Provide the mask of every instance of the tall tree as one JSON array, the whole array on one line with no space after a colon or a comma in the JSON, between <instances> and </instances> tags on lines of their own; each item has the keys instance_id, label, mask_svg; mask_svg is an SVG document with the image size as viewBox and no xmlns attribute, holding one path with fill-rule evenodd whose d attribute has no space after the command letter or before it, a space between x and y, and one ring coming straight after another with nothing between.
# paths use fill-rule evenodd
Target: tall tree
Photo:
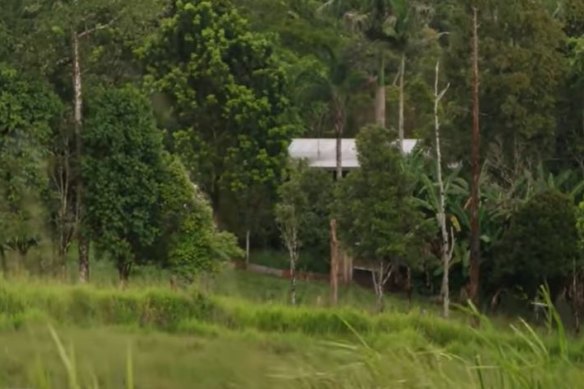
<instances>
[{"instance_id":1,"label":"tall tree","mask_svg":"<svg viewBox=\"0 0 584 389\"><path fill-rule=\"evenodd\" d=\"M330 203L333 196L333 182L329 173L319 169L311 168L303 161L291 161L288 180L278 188L279 200L275 208L275 216L280 229L282 239L289 255L291 279L291 302L295 305L295 274L300 258L300 249L304 247L319 255L325 256L327 249L327 229L330 217Z\"/></svg>"},{"instance_id":2,"label":"tall tree","mask_svg":"<svg viewBox=\"0 0 584 389\"><path fill-rule=\"evenodd\" d=\"M140 256L168 269L183 281L191 282L197 275L218 271L224 261L241 258L242 254L234 235L218 230L213 220L212 209L207 198L189 178L187 170L176 156L164 152L162 171L159 178L160 196L158 202L158 216L155 224L158 229L157 238L152 246L148 246Z\"/></svg>"},{"instance_id":3,"label":"tall tree","mask_svg":"<svg viewBox=\"0 0 584 389\"><path fill-rule=\"evenodd\" d=\"M446 216L446 193L442 171L442 162L439 111L440 103L448 89L449 86L440 91L439 87L440 71L440 61L436 62L434 97L435 141L436 163L436 175L438 183L439 195L438 209L437 218L441 233L441 244L440 251L443 270L443 277L441 291L443 302L443 317L449 317L449 305L450 301L449 292L449 271L454 245L454 234L451 232L449 237Z\"/></svg>"},{"instance_id":4,"label":"tall tree","mask_svg":"<svg viewBox=\"0 0 584 389\"><path fill-rule=\"evenodd\" d=\"M86 79L94 75L90 72L91 66L110 61L108 71L111 79L127 70L120 61L120 53L112 54L111 50L105 50L109 43L109 48L113 48L112 41L125 42L133 39L132 35L140 35L156 13L162 11L162 1L156 0L139 1L105 0L91 0L87 1L69 0L48 1L42 0L23 0L19 5L20 15L28 29L24 36L23 43L17 50L17 57L40 73L50 76L54 81L63 97L71 100L71 132L66 129L57 133L63 138L61 142L57 142L55 153L55 183L62 204L68 203L70 197L74 197L72 210L79 253L79 277L82 282L87 282L89 274L89 242L84 231L83 224L85 207L83 203L84 190L80 172L80 164L82 153L83 104ZM66 230L70 218L64 215L65 210L61 209L58 219L59 229ZM65 238L59 244L62 255L66 250L68 243ZM63 78L66 73L69 77Z\"/></svg>"},{"instance_id":5,"label":"tall tree","mask_svg":"<svg viewBox=\"0 0 584 389\"><path fill-rule=\"evenodd\" d=\"M472 120L473 114L468 102L472 100L472 57L469 53L469 39L473 34L472 6L479 8L478 23L481 32L479 37L481 77L480 100L480 117L489 118L481 122L481 137L485 146L498 141L502 146L504 160L508 166L527 168L551 157L554 150L558 96L559 89L566 74L565 59L560 52L565 36L561 29L561 23L553 18L540 1L519 0L512 2L501 0L489 1L477 0L470 4L462 5L456 2L445 2L444 8L438 10L436 17L441 19L442 28L450 33L441 39L447 48L447 58L445 69L452 86L451 92L453 103L448 110L453 122L446 130L449 140L450 155L469 162L468 146L472 135L470 131L461 132ZM480 152L485 155L487 150L484 146Z\"/></svg>"},{"instance_id":6,"label":"tall tree","mask_svg":"<svg viewBox=\"0 0 584 389\"><path fill-rule=\"evenodd\" d=\"M473 31L472 42L473 51L472 55L473 71L473 91L472 108L473 114L472 131L471 154L472 174L470 216L471 222L471 247L469 298L476 303L478 296L479 287L480 251L479 199L480 171L480 149L479 96L479 49L478 26L478 11L475 7L473 10Z\"/></svg>"},{"instance_id":7,"label":"tall tree","mask_svg":"<svg viewBox=\"0 0 584 389\"><path fill-rule=\"evenodd\" d=\"M244 198L257 186L270 185L278 181L286 161L288 144L296 128L288 115L287 85L283 69L273 53L270 41L264 36L251 32L248 24L228 0L210 1L175 1L167 18L161 20L159 32L148 41L141 52L147 70L146 83L164 104L165 114L173 119L164 123L173 133L174 145L193 178L210 196L215 214L219 215L222 192L228 191Z\"/></svg>"},{"instance_id":8,"label":"tall tree","mask_svg":"<svg viewBox=\"0 0 584 389\"><path fill-rule=\"evenodd\" d=\"M47 155L47 148L51 132L51 125L56 122L62 108L57 97L49 91L46 85L25 77L16 70L0 63L0 213L0 255L4 263L4 253L11 248L24 256L32 244L41 237L44 227L41 199L42 192L46 189L46 177L44 171Z\"/></svg>"},{"instance_id":9,"label":"tall tree","mask_svg":"<svg viewBox=\"0 0 584 389\"><path fill-rule=\"evenodd\" d=\"M357 147L359 154L360 169L353 171L340 185L336 211L342 241L357 259L370 261L379 307L383 309L383 299L385 284L395 269L395 264L404 263L412 266L416 259L420 257L420 253L413 254L413 250L422 247L419 240L425 235L427 225L423 220L421 212L417 209L413 196L413 186L414 182L409 174L403 167L401 152L391 144L394 140L388 130L376 127L363 128L357 139Z\"/></svg>"},{"instance_id":10,"label":"tall tree","mask_svg":"<svg viewBox=\"0 0 584 389\"><path fill-rule=\"evenodd\" d=\"M137 254L153 243L157 235L156 216L158 212L159 186L158 178L162 171L162 138L156 126L148 101L135 88L127 87L122 89L109 89L92 98L88 107L88 118L84 136L85 152L83 159L83 178L86 183L87 231L95 241L100 250L107 252L114 259L122 283L127 281L133 265L141 259Z\"/></svg>"}]
</instances>

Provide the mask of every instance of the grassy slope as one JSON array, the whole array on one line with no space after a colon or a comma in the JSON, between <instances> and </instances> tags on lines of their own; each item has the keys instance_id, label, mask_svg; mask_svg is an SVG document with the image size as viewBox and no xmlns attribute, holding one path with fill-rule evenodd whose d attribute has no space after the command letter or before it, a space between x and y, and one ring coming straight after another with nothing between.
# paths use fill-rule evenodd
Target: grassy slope
<instances>
[{"instance_id":1,"label":"grassy slope","mask_svg":"<svg viewBox=\"0 0 584 389\"><path fill-rule=\"evenodd\" d=\"M459 320L447 322L431 314L415 309L409 313L402 313L404 307L392 300L393 312L375 316L362 307L372 296L366 291L356 289L347 294L344 308L331 309L310 306L317 295L326 294L326 285L316 284L301 285L305 307L285 307L287 281L228 271L217 279L198 285L206 291L170 292L167 287L144 288L138 285L149 281L135 282L136 286L124 291L108 287L83 287L27 282L12 282L0 286L0 386L17 387L66 388L67 377L54 342L49 335L47 323L52 323L66 344L74 346L77 373L84 389L96 378L100 388L126 387L126 350L132 349L133 380L138 388L256 388L281 387L285 388L474 387L577 387L584 378L582 371L582 341L567 342L563 336L541 336L524 327L516 333L490 328L485 322L481 330L475 330Z\"/></svg>"}]
</instances>

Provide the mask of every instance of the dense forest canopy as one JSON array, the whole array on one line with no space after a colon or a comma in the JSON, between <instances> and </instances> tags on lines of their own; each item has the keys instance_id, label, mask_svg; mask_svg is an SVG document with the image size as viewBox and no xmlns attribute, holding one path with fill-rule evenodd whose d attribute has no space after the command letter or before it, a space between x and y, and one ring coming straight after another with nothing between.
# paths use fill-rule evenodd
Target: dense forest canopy
<instances>
[{"instance_id":1,"label":"dense forest canopy","mask_svg":"<svg viewBox=\"0 0 584 389\"><path fill-rule=\"evenodd\" d=\"M279 0L57 0L4 0L0 12L0 255L5 275L19 268L37 274L59 274L79 249L80 279L89 279L89 252L116 262L122 280L127 280L134 265L156 264L188 279L198 272L216 270L219 259L235 259L243 255L236 242L251 249L283 249L282 232L295 233L298 262L312 269L329 267L329 220L338 219L340 245L347 254L376 264L394 287L407 277L406 288L421 293L468 292L472 221L470 217L473 86L478 86L480 133L480 182L478 220L480 228L480 295L496 301L500 293L521 290L533 297L538 283L549 282L556 293L567 289L572 299L584 299L569 287L583 279L584 81L584 3L580 0ZM332 183L328 174L289 163L287 148L293 138L357 138L362 169ZM407 156L392 147L407 138L419 138L419 150ZM473 79L473 29L478 25L477 62L480 84Z\"/></svg>"}]
</instances>

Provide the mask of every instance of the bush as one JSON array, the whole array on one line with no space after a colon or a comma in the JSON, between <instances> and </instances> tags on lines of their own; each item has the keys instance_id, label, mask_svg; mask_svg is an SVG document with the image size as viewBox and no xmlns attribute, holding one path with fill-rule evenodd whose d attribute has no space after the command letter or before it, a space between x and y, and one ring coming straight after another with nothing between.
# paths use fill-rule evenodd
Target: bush
<instances>
[{"instance_id":1,"label":"bush","mask_svg":"<svg viewBox=\"0 0 584 389\"><path fill-rule=\"evenodd\" d=\"M495 276L506 286L522 286L530 296L534 296L539 286L544 282L553 282L567 275L578 255L578 236L575 209L570 198L556 191L550 190L536 195L519 209L512 217L511 225L504 235L502 241L496 249L497 256L495 260Z\"/></svg>"}]
</instances>

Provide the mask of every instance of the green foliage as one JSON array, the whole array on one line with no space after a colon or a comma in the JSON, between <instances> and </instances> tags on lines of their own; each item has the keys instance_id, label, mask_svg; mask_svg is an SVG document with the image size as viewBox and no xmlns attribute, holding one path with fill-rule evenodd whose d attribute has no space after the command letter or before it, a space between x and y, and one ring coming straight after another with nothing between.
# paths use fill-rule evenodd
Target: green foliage
<instances>
[{"instance_id":1,"label":"green foliage","mask_svg":"<svg viewBox=\"0 0 584 389\"><path fill-rule=\"evenodd\" d=\"M578 257L578 235L575 210L573 203L569 197L556 191L548 191L537 194L524 205L513 215L509 229L505 233L497 251L495 272L497 276L507 283L523 287L526 291L532 295L536 292L539 285L546 281L553 282L559 277L566 276L572 268L573 262Z\"/></svg>"},{"instance_id":2,"label":"green foliage","mask_svg":"<svg viewBox=\"0 0 584 389\"><path fill-rule=\"evenodd\" d=\"M391 143L394 139L388 130L375 127L363 128L357 139L360 168L352 172L341 182L336 210L340 226L339 230L343 240L358 259L374 261L388 261L402 260L413 266L421 258L412 251L422 247L428 224L424 221L423 216L416 206L413 196L414 180L404 168L401 152Z\"/></svg>"},{"instance_id":3,"label":"green foliage","mask_svg":"<svg viewBox=\"0 0 584 389\"><path fill-rule=\"evenodd\" d=\"M286 158L286 148L294 129L286 117L288 105L285 75L281 66L272 53L271 42L263 36L250 32L248 24L227 0L213 1L175 1L169 16L161 21L160 32L149 40L141 52L147 67L146 82L152 90L161 94L171 102L174 136L175 146L192 176L210 196L215 210L218 204L221 188L245 195L250 188L275 182L280 177Z\"/></svg>"},{"instance_id":4,"label":"green foliage","mask_svg":"<svg viewBox=\"0 0 584 389\"><path fill-rule=\"evenodd\" d=\"M165 258L163 263L174 272L189 280L199 273L217 271L221 261L235 259L242 256L242 252L238 247L234 236L226 232L220 232L215 225L210 205L199 189L189 180L187 171L177 157L166 155L165 160L163 177L161 186L162 232L155 247L162 248L161 256Z\"/></svg>"},{"instance_id":5,"label":"green foliage","mask_svg":"<svg viewBox=\"0 0 584 389\"><path fill-rule=\"evenodd\" d=\"M71 67L63 65L73 61L72 36L77 33L80 37L80 50L81 66L84 71L83 77L85 81L112 82L119 83L136 76L136 62L132 55L132 49L141 44L143 39L152 29L153 21L164 7L164 0L88 0L82 1L56 0L52 1L36 0L13 0L11 25L19 37L12 54L14 61L30 71L44 75L51 80L64 98L69 97L65 94L71 90Z\"/></svg>"},{"instance_id":6,"label":"green foliage","mask_svg":"<svg viewBox=\"0 0 584 389\"><path fill-rule=\"evenodd\" d=\"M577 210L577 227L579 239L579 245L580 255L581 259L584 259L584 202L581 202Z\"/></svg>"},{"instance_id":7,"label":"green foliage","mask_svg":"<svg viewBox=\"0 0 584 389\"><path fill-rule=\"evenodd\" d=\"M141 252L153 242L158 232L154 221L158 210L159 184L162 162L162 140L147 101L137 90L131 87L120 89L111 89L103 91L90 101L87 121L84 130L84 146L83 177L86 184L85 195L87 218L84 222L100 249L106 252L116 261L121 277L126 280L133 264L142 260L137 254Z\"/></svg>"},{"instance_id":8,"label":"green foliage","mask_svg":"<svg viewBox=\"0 0 584 389\"><path fill-rule=\"evenodd\" d=\"M45 226L45 222L41 200L41 195L47 184L47 178L44 173L45 164L47 156L46 148L51 134L51 126L60 113L61 107L57 98L41 84L25 77L14 69L0 63L0 240L0 247L5 249L7 245L25 255L30 246L37 242Z\"/></svg>"},{"instance_id":9,"label":"green foliage","mask_svg":"<svg viewBox=\"0 0 584 389\"><path fill-rule=\"evenodd\" d=\"M521 0L510 2L505 0L481 1L474 2L479 10L480 61L481 85L480 91L481 117L489 120L481 120L481 142L487 144L497 139L502 141L509 166L536 163L553 155L556 136L556 122L558 97L566 72L566 60L560 53L561 45L565 38L559 22L553 18L542 3L537 1ZM472 14L470 7L457 6L452 2L445 2L443 12L439 16L447 19L449 36L445 69L452 84L453 105L449 108L454 120L448 136L457 141L457 155L467 155L470 131L462 133L458 130L470 123L471 82L470 45Z\"/></svg>"},{"instance_id":10,"label":"green foliage","mask_svg":"<svg viewBox=\"0 0 584 389\"><path fill-rule=\"evenodd\" d=\"M300 246L310 250L313 255L320 256L323 261L328 257L329 247L328 227L330 218L330 206L333 201L333 190L332 173L318 169L311 168L303 161L292 161L288 180L279 187L279 202L276 206L275 216L282 229L293 228L297 230Z\"/></svg>"}]
</instances>

